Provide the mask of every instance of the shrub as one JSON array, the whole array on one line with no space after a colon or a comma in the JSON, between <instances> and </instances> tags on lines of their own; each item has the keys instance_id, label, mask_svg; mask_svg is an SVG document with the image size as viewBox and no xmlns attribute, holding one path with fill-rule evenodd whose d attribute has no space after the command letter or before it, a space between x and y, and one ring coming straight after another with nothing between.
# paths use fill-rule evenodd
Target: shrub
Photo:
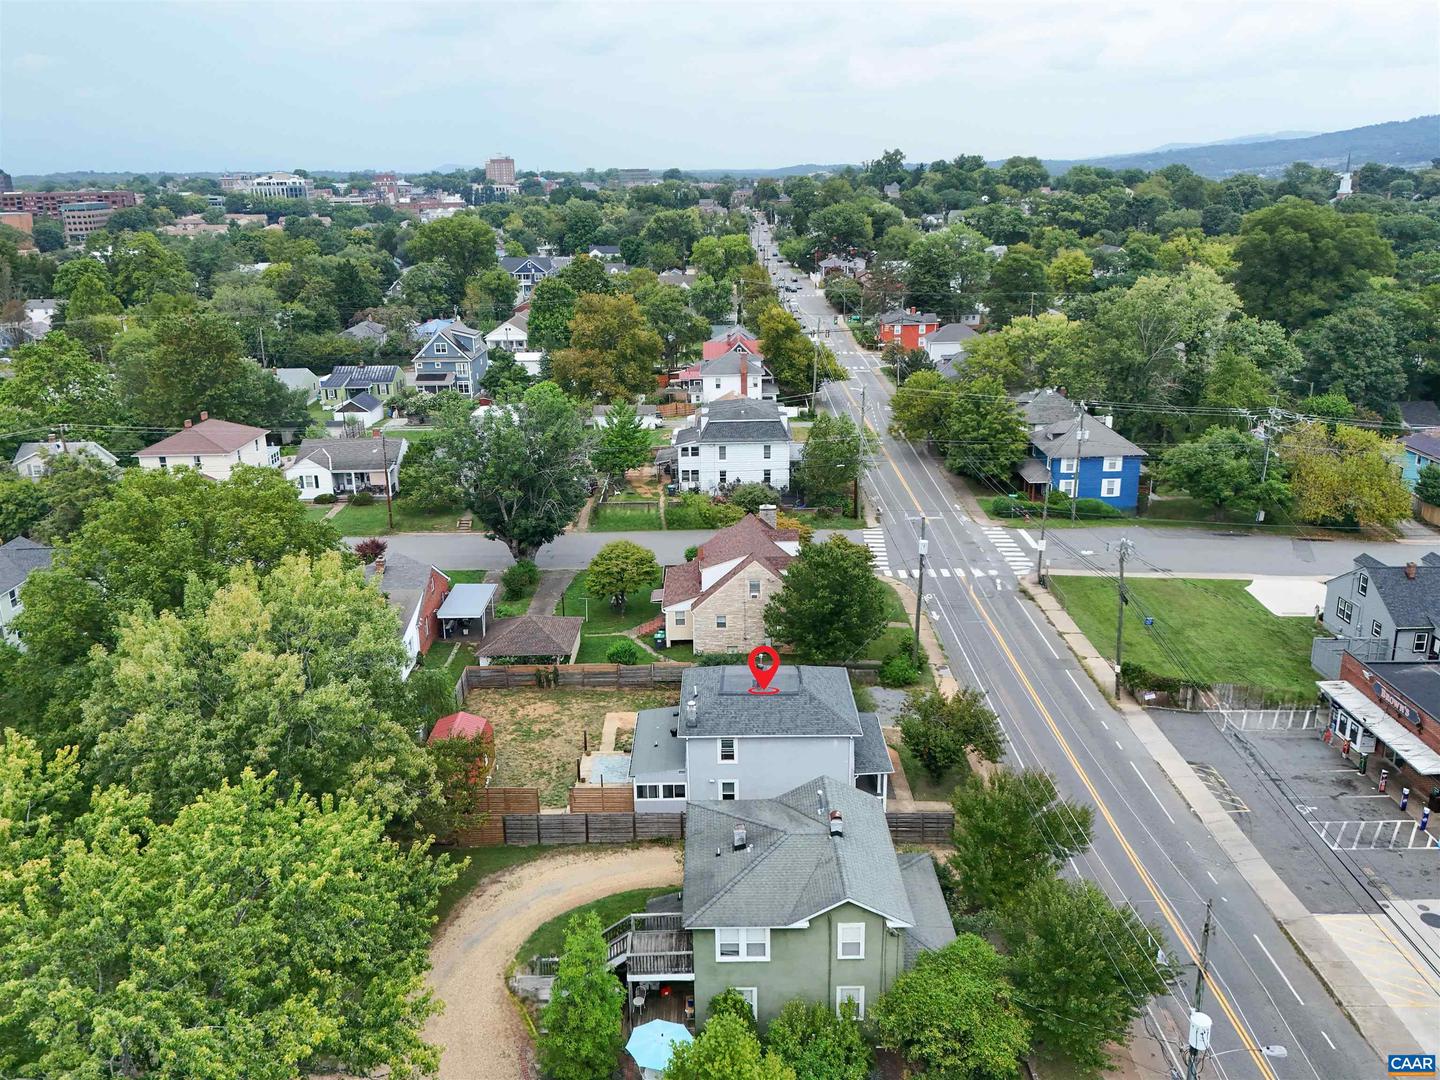
<instances>
[{"instance_id":1,"label":"shrub","mask_svg":"<svg viewBox=\"0 0 1440 1080\"><path fill-rule=\"evenodd\" d=\"M750 513L756 513L762 505L778 505L780 498L779 492L764 483L749 482L738 485L729 495L728 500L732 505L738 506Z\"/></svg>"},{"instance_id":2,"label":"shrub","mask_svg":"<svg viewBox=\"0 0 1440 1080\"><path fill-rule=\"evenodd\" d=\"M798 533L799 542L802 546L808 544L813 540L815 528L807 522L793 515L784 513L777 513L776 524L778 529L793 530Z\"/></svg>"},{"instance_id":3,"label":"shrub","mask_svg":"<svg viewBox=\"0 0 1440 1080\"><path fill-rule=\"evenodd\" d=\"M517 564L503 571L501 578L503 598L510 601L515 601L521 599L530 583L521 565Z\"/></svg>"},{"instance_id":4,"label":"shrub","mask_svg":"<svg viewBox=\"0 0 1440 1080\"><path fill-rule=\"evenodd\" d=\"M639 663L642 655L639 646L633 641L627 639L611 644L606 653L607 662L624 665L634 665Z\"/></svg>"},{"instance_id":5,"label":"shrub","mask_svg":"<svg viewBox=\"0 0 1440 1080\"><path fill-rule=\"evenodd\" d=\"M1099 499L1087 498L1073 500L1057 492L1052 492L1048 500L1050 516L1068 516L1073 506L1077 517L1085 519L1106 518L1121 518L1126 516L1124 512ZM987 508L990 514L997 517L1009 517L1040 516L1044 508L1040 502L1016 497L998 496L989 501Z\"/></svg>"},{"instance_id":6,"label":"shrub","mask_svg":"<svg viewBox=\"0 0 1440 1080\"><path fill-rule=\"evenodd\" d=\"M756 1025L756 1019L747 1000L734 988L728 988L711 998L709 1005L708 1021L721 1016L733 1016L741 1020L753 1031Z\"/></svg>"},{"instance_id":7,"label":"shrub","mask_svg":"<svg viewBox=\"0 0 1440 1080\"><path fill-rule=\"evenodd\" d=\"M696 666L729 666L742 665L748 663L748 654L740 652L729 652L725 653L701 653L695 655L694 662Z\"/></svg>"},{"instance_id":8,"label":"shrub","mask_svg":"<svg viewBox=\"0 0 1440 1080\"><path fill-rule=\"evenodd\" d=\"M319 505L331 505L337 502L337 497L332 493L322 493L315 496L312 502Z\"/></svg>"},{"instance_id":9,"label":"shrub","mask_svg":"<svg viewBox=\"0 0 1440 1080\"><path fill-rule=\"evenodd\" d=\"M689 562L694 561L698 554L698 546L693 545L686 548L684 555L684 561Z\"/></svg>"},{"instance_id":10,"label":"shrub","mask_svg":"<svg viewBox=\"0 0 1440 1080\"><path fill-rule=\"evenodd\" d=\"M896 652L886 659L879 669L878 678L881 685L887 688L901 688L912 685L918 681L920 673L907 654L900 652Z\"/></svg>"},{"instance_id":11,"label":"shrub","mask_svg":"<svg viewBox=\"0 0 1440 1080\"><path fill-rule=\"evenodd\" d=\"M540 572L534 561L527 559L521 559L516 562L512 568L520 574L520 578L526 586L532 586L538 584L540 577Z\"/></svg>"},{"instance_id":12,"label":"shrub","mask_svg":"<svg viewBox=\"0 0 1440 1080\"><path fill-rule=\"evenodd\" d=\"M388 544L382 539L371 537L363 539L356 543L353 550L360 559L362 565L369 565L385 554Z\"/></svg>"},{"instance_id":13,"label":"shrub","mask_svg":"<svg viewBox=\"0 0 1440 1080\"><path fill-rule=\"evenodd\" d=\"M350 496L349 501L352 505L359 506L367 506L372 505L375 501L373 494L366 492L358 492Z\"/></svg>"},{"instance_id":14,"label":"shrub","mask_svg":"<svg viewBox=\"0 0 1440 1080\"><path fill-rule=\"evenodd\" d=\"M815 516L817 520L826 521L830 520L838 516L838 511L832 506L826 505L822 505L815 510Z\"/></svg>"},{"instance_id":15,"label":"shrub","mask_svg":"<svg viewBox=\"0 0 1440 1080\"><path fill-rule=\"evenodd\" d=\"M769 1028L766 1039L768 1048L794 1069L798 1077L831 1080L865 1080L870 1075L871 1053L853 1014L839 1015L827 1004L792 1000L787 1002ZM845 1009L853 1010L853 1003L846 1002Z\"/></svg>"},{"instance_id":16,"label":"shrub","mask_svg":"<svg viewBox=\"0 0 1440 1080\"><path fill-rule=\"evenodd\" d=\"M708 495L692 492L682 494L678 500L667 505L666 522L669 529L718 529L735 523L744 516L745 511L732 503L717 503Z\"/></svg>"}]
</instances>

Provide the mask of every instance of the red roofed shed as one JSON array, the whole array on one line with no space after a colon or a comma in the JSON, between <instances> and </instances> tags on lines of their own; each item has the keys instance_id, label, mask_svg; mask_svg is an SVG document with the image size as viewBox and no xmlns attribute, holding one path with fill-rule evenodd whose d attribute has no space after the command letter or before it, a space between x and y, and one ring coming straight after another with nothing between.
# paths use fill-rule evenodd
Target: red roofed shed
<instances>
[{"instance_id":1,"label":"red roofed shed","mask_svg":"<svg viewBox=\"0 0 1440 1080\"><path fill-rule=\"evenodd\" d=\"M491 723L487 719L465 711L460 711L441 718L435 723L426 743L433 743L445 738L494 738Z\"/></svg>"}]
</instances>

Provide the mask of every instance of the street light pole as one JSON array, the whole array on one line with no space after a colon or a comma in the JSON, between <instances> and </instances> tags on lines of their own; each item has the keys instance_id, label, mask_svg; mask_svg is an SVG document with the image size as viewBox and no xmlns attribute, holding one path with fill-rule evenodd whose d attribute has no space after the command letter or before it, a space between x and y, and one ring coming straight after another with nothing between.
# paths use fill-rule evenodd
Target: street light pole
<instances>
[{"instance_id":1,"label":"street light pole","mask_svg":"<svg viewBox=\"0 0 1440 1080\"><path fill-rule=\"evenodd\" d=\"M914 624L914 634L912 646L912 661L916 669L919 670L919 643L924 584L925 562L928 546L926 535L926 519L922 516L920 520L920 531L918 543L918 561L919 565Z\"/></svg>"},{"instance_id":2,"label":"street light pole","mask_svg":"<svg viewBox=\"0 0 1440 1080\"><path fill-rule=\"evenodd\" d=\"M1046 464L1047 476L1044 491L1042 495L1042 525L1038 549L1038 584L1046 588L1045 562L1046 548L1046 535L1048 520L1048 498L1053 480L1049 470L1049 463L1047 459Z\"/></svg>"}]
</instances>

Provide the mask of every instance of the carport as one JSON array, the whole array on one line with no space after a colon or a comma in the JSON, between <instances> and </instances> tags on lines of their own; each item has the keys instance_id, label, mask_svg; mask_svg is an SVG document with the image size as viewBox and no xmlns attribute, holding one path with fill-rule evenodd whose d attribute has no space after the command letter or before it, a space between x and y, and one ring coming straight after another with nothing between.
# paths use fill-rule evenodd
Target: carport
<instances>
[{"instance_id":1,"label":"carport","mask_svg":"<svg viewBox=\"0 0 1440 1080\"><path fill-rule=\"evenodd\" d=\"M497 586L493 584L462 583L452 587L436 614L443 639L479 639L485 636L492 615Z\"/></svg>"}]
</instances>

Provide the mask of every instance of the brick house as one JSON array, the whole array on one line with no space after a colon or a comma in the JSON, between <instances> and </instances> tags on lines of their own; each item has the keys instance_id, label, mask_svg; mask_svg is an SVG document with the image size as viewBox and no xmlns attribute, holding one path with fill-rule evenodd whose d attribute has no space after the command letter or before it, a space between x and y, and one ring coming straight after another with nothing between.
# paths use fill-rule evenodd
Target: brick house
<instances>
[{"instance_id":1,"label":"brick house","mask_svg":"<svg viewBox=\"0 0 1440 1080\"><path fill-rule=\"evenodd\" d=\"M440 635L437 613L452 587L449 577L434 567L398 554L382 556L365 569L366 577L375 582L400 619L400 635L407 654L407 675Z\"/></svg>"},{"instance_id":2,"label":"brick house","mask_svg":"<svg viewBox=\"0 0 1440 1080\"><path fill-rule=\"evenodd\" d=\"M694 560L666 568L662 598L667 642L692 641L695 653L743 652L766 643L763 614L767 601L781 588L783 571L799 552L799 533L776 527L776 507L768 506L714 535L698 549Z\"/></svg>"},{"instance_id":3,"label":"brick house","mask_svg":"<svg viewBox=\"0 0 1440 1080\"><path fill-rule=\"evenodd\" d=\"M927 348L930 335L939 329L941 322L939 316L933 313L919 313L915 307L903 310L894 310L881 315L879 319L878 336L881 347L896 341L908 349Z\"/></svg>"}]
</instances>

